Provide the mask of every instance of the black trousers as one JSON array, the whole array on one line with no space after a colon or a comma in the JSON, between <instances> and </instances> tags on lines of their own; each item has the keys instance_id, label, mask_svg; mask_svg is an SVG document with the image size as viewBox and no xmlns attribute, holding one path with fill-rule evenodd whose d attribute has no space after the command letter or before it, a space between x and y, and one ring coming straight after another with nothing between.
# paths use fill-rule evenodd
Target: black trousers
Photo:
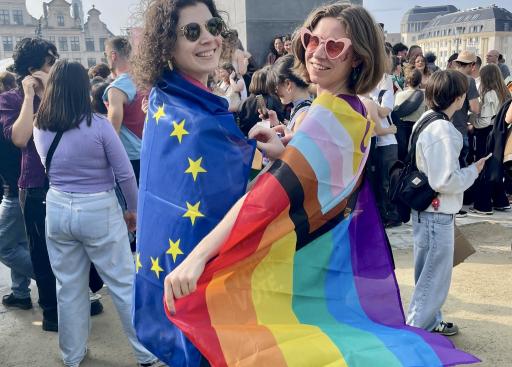
<instances>
[{"instance_id":1,"label":"black trousers","mask_svg":"<svg viewBox=\"0 0 512 367\"><path fill-rule=\"evenodd\" d=\"M395 135L397 141L398 149L398 160L404 162L406 157L408 153L409 143L413 128L414 122L404 121L396 124L397 129L397 133Z\"/></svg>"},{"instance_id":2,"label":"black trousers","mask_svg":"<svg viewBox=\"0 0 512 367\"><path fill-rule=\"evenodd\" d=\"M485 176L485 171L484 174L480 175L474 185L474 208L481 211L492 211L493 207L506 207L510 205L505 191L505 185L503 176L496 182L490 182ZM487 152L486 146L488 135L492 132L493 126L489 126L481 129L474 129L475 151L475 159L478 160L486 156Z\"/></svg>"},{"instance_id":3,"label":"black trousers","mask_svg":"<svg viewBox=\"0 0 512 367\"><path fill-rule=\"evenodd\" d=\"M379 146L376 149L376 170L377 182L378 182L375 193L378 207L384 223L391 222L401 222L400 217L395 205L390 201L389 196L390 177L389 172L390 168L397 161L398 146L394 143L393 145Z\"/></svg>"},{"instance_id":4,"label":"black trousers","mask_svg":"<svg viewBox=\"0 0 512 367\"><path fill-rule=\"evenodd\" d=\"M34 188L30 189L20 189L19 194L20 204L23 214L29 245L29 249L39 296L39 304L43 311L43 316L46 320L53 321L57 321L57 311L56 280L52 270L46 245L45 227L46 207L46 189L42 188ZM91 264L89 283L90 289L95 292L102 288L103 282L93 264Z\"/></svg>"},{"instance_id":5,"label":"black trousers","mask_svg":"<svg viewBox=\"0 0 512 367\"><path fill-rule=\"evenodd\" d=\"M29 245L29 249L39 296L39 304L43 311L43 317L47 320L57 322L57 314L56 280L51 267L46 246L45 231L45 225L46 207L45 203L46 197L46 190L42 188L34 189L20 189L19 195L20 199L20 203L23 214Z\"/></svg>"}]
</instances>

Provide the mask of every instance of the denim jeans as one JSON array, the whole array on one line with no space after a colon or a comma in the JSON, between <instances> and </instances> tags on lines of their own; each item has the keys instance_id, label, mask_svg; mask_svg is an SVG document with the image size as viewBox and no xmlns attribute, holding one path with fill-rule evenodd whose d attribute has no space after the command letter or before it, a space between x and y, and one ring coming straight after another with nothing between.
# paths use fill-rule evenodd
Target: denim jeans
<instances>
[{"instance_id":1,"label":"denim jeans","mask_svg":"<svg viewBox=\"0 0 512 367\"><path fill-rule=\"evenodd\" d=\"M436 327L442 320L441 308L446 300L450 286L453 264L454 242L454 215L449 214L426 212L419 212L412 210L414 246L415 287L409 308L407 319L407 324L430 331Z\"/></svg>"},{"instance_id":2,"label":"denim jeans","mask_svg":"<svg viewBox=\"0 0 512 367\"><path fill-rule=\"evenodd\" d=\"M30 280L34 277L28 244L20 205L18 197L6 197L4 196L0 204L0 261L5 265L11 269L12 291L15 297L22 298L30 298Z\"/></svg>"},{"instance_id":3,"label":"denim jeans","mask_svg":"<svg viewBox=\"0 0 512 367\"><path fill-rule=\"evenodd\" d=\"M122 323L123 328L140 363L153 362L156 358L137 341L131 319L132 293L135 270L134 262L128 243L127 229L114 191L91 194L76 194L60 192L54 189L50 189L47 196L47 210L46 223L47 243L50 260L57 282L58 315L59 329L59 344L64 362L66 366L78 366L86 354L90 327L90 307L88 287L90 263L94 263L98 272L108 288Z\"/></svg>"}]
</instances>

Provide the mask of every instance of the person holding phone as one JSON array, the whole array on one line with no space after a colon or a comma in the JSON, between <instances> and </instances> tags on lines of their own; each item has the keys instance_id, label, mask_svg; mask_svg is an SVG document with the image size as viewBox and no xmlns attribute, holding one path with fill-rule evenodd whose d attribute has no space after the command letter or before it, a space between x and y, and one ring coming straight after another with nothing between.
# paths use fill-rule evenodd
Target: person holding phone
<instances>
[{"instance_id":1,"label":"person holding phone","mask_svg":"<svg viewBox=\"0 0 512 367\"><path fill-rule=\"evenodd\" d=\"M410 304L407 319L409 325L448 336L458 334L458 326L443 319L441 309L448 295L453 267L454 241L454 220L463 203L463 193L473 184L484 167L486 161L490 156L485 157L465 168L461 168L458 158L463 146L463 137L450 120L455 112L459 110L464 103L468 86L467 76L453 69L434 73L427 83L425 94L427 104L430 110L424 113L413 129L428 115L437 112L443 117L432 122L419 134L416 146L416 163L419 171L425 174L432 189L438 193L436 205L432 204L424 212L412 211L414 251L415 287Z\"/></svg>"}]
</instances>

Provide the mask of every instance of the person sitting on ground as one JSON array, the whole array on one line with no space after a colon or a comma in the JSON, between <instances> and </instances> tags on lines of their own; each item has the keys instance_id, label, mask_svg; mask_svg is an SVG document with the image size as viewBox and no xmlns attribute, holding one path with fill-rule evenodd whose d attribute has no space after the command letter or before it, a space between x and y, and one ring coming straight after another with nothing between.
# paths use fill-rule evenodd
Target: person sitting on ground
<instances>
[{"instance_id":1,"label":"person sitting on ground","mask_svg":"<svg viewBox=\"0 0 512 367\"><path fill-rule=\"evenodd\" d=\"M430 331L448 336L458 334L458 326L443 319L441 309L448 295L452 274L454 250L454 216L462 208L463 192L472 185L484 167L485 158L465 168L460 168L458 157L463 145L462 137L450 120L455 112L461 108L465 101L468 87L468 80L466 76L455 70L435 72L428 81L425 94L427 103L430 108L415 125L414 130L426 118L437 118L420 131L415 148L417 169L427 176L429 185L438 194L436 202L431 205L423 212L412 211L414 246L415 287L410 304L407 317L407 324ZM439 117L431 116L436 113Z\"/></svg>"}]
</instances>

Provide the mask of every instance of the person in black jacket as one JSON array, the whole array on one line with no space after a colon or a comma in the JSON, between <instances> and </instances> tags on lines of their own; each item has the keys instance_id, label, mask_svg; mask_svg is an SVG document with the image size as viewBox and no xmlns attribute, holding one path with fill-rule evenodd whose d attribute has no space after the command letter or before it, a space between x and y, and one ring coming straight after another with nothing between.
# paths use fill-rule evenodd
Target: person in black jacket
<instances>
[{"instance_id":1,"label":"person in black jacket","mask_svg":"<svg viewBox=\"0 0 512 367\"><path fill-rule=\"evenodd\" d=\"M262 95L267 108L276 112L280 120L284 120L284 113L283 106L276 95L269 93L267 86L267 78L270 67L268 66L256 71L253 75L249 91L250 95L248 97L241 105L238 112L238 116L239 126L242 132L247 136L251 128L260 120L256 96L258 95Z\"/></svg>"}]
</instances>

